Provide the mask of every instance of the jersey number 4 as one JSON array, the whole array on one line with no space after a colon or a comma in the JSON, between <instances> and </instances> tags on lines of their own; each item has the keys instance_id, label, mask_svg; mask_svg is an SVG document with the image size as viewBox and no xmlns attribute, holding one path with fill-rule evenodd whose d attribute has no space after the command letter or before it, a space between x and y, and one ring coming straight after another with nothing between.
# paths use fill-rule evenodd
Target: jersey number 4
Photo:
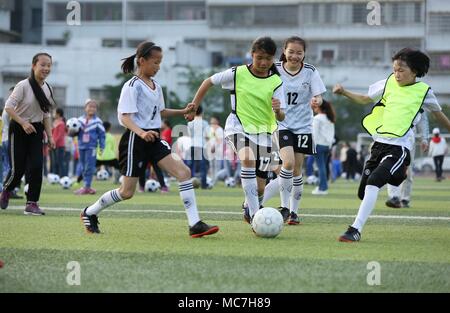
<instances>
[{"instance_id":1,"label":"jersey number 4","mask_svg":"<svg viewBox=\"0 0 450 313\"><path fill-rule=\"evenodd\" d=\"M297 104L298 93L294 92L289 92L287 93L288 99L288 105L297 105L298 103Z\"/></svg>"}]
</instances>

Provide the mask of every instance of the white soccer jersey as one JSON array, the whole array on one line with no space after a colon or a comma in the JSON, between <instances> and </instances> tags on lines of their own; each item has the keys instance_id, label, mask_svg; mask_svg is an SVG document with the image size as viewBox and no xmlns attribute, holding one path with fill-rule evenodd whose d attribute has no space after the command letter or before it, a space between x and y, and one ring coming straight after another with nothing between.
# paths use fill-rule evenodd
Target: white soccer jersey
<instances>
[{"instance_id":1,"label":"white soccer jersey","mask_svg":"<svg viewBox=\"0 0 450 313\"><path fill-rule=\"evenodd\" d=\"M288 130L296 134L308 134L312 133L313 112L310 106L310 100L315 96L320 95L326 91L326 89L317 69L313 66L307 63L304 63L302 68L294 75L290 74L284 67L283 62L280 61L275 63L282 79L285 93L285 98L287 106L286 113L286 117L279 125L279 130Z\"/></svg>"},{"instance_id":2,"label":"white soccer jersey","mask_svg":"<svg viewBox=\"0 0 450 313\"><path fill-rule=\"evenodd\" d=\"M271 136L265 133L256 135L250 134L245 133L241 124L239 120L235 114L231 113L228 117L226 121L225 130L224 128L225 136L229 136L235 134L242 134L248 138L253 142L257 144L262 146L271 147L272 143ZM234 82L234 74L235 68L231 68L221 72L217 73L211 76L211 82L215 85L221 85L223 89L230 90L230 91L235 89ZM286 111L286 104L285 102L283 85L282 85L273 92L273 97L279 99L281 104L280 106L283 111ZM232 93L231 98L231 102L232 110L235 110L235 97Z\"/></svg>"},{"instance_id":3,"label":"white soccer jersey","mask_svg":"<svg viewBox=\"0 0 450 313\"><path fill-rule=\"evenodd\" d=\"M375 134L372 137L375 141L387 144L402 146L406 148L411 151L413 145L415 141L415 136L412 128L410 128L408 132L402 137L396 138L391 138L379 136ZM435 95L432 89L430 88L427 93L423 103L422 108L430 112L435 111L441 111L441 108ZM373 84L369 87L368 96L376 103L380 100L383 94L386 83L386 79L377 82ZM416 125L421 119L422 114L420 112L414 119L412 124Z\"/></svg>"},{"instance_id":4,"label":"white soccer jersey","mask_svg":"<svg viewBox=\"0 0 450 313\"><path fill-rule=\"evenodd\" d=\"M159 129L161 126L161 118L160 111L164 110L165 104L161 86L153 80L155 86L154 90L138 77L135 76L123 85L121 92L117 110L119 123L124 126L121 121L121 114L126 113L131 114L131 118L136 125L143 129Z\"/></svg>"}]
</instances>

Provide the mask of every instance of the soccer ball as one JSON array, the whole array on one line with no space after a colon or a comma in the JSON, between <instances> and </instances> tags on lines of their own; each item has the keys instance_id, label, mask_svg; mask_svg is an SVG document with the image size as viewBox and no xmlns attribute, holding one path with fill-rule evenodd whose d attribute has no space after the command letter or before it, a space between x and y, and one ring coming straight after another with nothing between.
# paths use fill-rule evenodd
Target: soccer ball
<instances>
[{"instance_id":1,"label":"soccer ball","mask_svg":"<svg viewBox=\"0 0 450 313\"><path fill-rule=\"evenodd\" d=\"M28 195L29 185L30 184L27 184L25 185L23 190L25 195Z\"/></svg>"},{"instance_id":2,"label":"soccer ball","mask_svg":"<svg viewBox=\"0 0 450 313\"><path fill-rule=\"evenodd\" d=\"M277 209L269 207L265 207L258 210L254 216L252 220L252 227L256 235L260 237L269 238L273 238L277 236L281 231L283 227L283 218L281 214Z\"/></svg>"},{"instance_id":3,"label":"soccer ball","mask_svg":"<svg viewBox=\"0 0 450 313\"><path fill-rule=\"evenodd\" d=\"M109 173L104 169L102 169L98 171L96 175L98 181L99 180L107 180L109 177Z\"/></svg>"},{"instance_id":4,"label":"soccer ball","mask_svg":"<svg viewBox=\"0 0 450 313\"><path fill-rule=\"evenodd\" d=\"M233 177L229 177L225 179L225 186L230 187L235 187L236 185L235 179Z\"/></svg>"},{"instance_id":5,"label":"soccer ball","mask_svg":"<svg viewBox=\"0 0 450 313\"><path fill-rule=\"evenodd\" d=\"M318 177L314 175L310 175L312 176L308 176L306 180L306 183L309 185L316 185L318 182Z\"/></svg>"},{"instance_id":6,"label":"soccer ball","mask_svg":"<svg viewBox=\"0 0 450 313\"><path fill-rule=\"evenodd\" d=\"M51 173L50 172L47 176L48 182L51 184L58 184L60 180L60 179L59 175Z\"/></svg>"},{"instance_id":7,"label":"soccer ball","mask_svg":"<svg viewBox=\"0 0 450 313\"><path fill-rule=\"evenodd\" d=\"M150 179L146 181L145 186L145 190L149 192L156 192L160 187L160 183L153 179Z\"/></svg>"},{"instance_id":8,"label":"soccer ball","mask_svg":"<svg viewBox=\"0 0 450 313\"><path fill-rule=\"evenodd\" d=\"M72 181L68 176L65 176L61 178L59 182L63 189L69 189L71 186L73 182Z\"/></svg>"},{"instance_id":9,"label":"soccer ball","mask_svg":"<svg viewBox=\"0 0 450 313\"><path fill-rule=\"evenodd\" d=\"M81 126L81 122L78 120L79 119L74 117L67 120L66 125L68 129L68 135L71 136L76 136L80 130Z\"/></svg>"},{"instance_id":10,"label":"soccer ball","mask_svg":"<svg viewBox=\"0 0 450 313\"><path fill-rule=\"evenodd\" d=\"M208 189L212 189L214 185L213 182L212 178L208 176L206 180L206 184Z\"/></svg>"},{"instance_id":11,"label":"soccer ball","mask_svg":"<svg viewBox=\"0 0 450 313\"><path fill-rule=\"evenodd\" d=\"M192 180L192 184L194 189L195 189L199 188L201 184L199 179L197 177L193 177Z\"/></svg>"}]
</instances>

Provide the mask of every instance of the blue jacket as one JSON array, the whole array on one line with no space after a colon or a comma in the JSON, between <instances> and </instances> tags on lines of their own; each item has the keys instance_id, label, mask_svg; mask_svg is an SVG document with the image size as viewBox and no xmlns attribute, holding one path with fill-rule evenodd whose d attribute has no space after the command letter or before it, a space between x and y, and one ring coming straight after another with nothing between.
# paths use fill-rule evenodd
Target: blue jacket
<instances>
[{"instance_id":1,"label":"blue jacket","mask_svg":"<svg viewBox=\"0 0 450 313\"><path fill-rule=\"evenodd\" d=\"M102 120L95 115L94 117L88 120L86 114L78 118L81 123L81 128L78 134L78 150L96 149L98 144L102 150L105 148L105 131Z\"/></svg>"}]
</instances>

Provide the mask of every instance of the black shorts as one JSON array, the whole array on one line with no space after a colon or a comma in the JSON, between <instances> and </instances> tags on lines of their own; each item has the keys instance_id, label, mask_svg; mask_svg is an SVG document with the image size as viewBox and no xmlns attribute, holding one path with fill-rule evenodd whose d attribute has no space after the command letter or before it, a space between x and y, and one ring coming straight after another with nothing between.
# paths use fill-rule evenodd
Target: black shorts
<instances>
[{"instance_id":1,"label":"black shorts","mask_svg":"<svg viewBox=\"0 0 450 313\"><path fill-rule=\"evenodd\" d=\"M153 142L147 142L141 138L135 133L127 129L120 139L119 148L119 159L120 171L122 175L130 177L139 177L140 173L145 170L149 162L155 164L171 153L170 145L165 141L158 138ZM160 132L157 129L153 131Z\"/></svg>"},{"instance_id":2,"label":"black shorts","mask_svg":"<svg viewBox=\"0 0 450 313\"><path fill-rule=\"evenodd\" d=\"M400 185L407 176L407 170L410 163L410 153L408 149L401 146L391 145L378 142L375 142L372 147L369 160L366 161L363 174L369 176L377 167L383 167L389 171L390 175L387 179L389 184L396 186Z\"/></svg>"},{"instance_id":3,"label":"black shorts","mask_svg":"<svg viewBox=\"0 0 450 313\"><path fill-rule=\"evenodd\" d=\"M315 144L313 141L312 134L295 134L288 130L279 130L279 141L280 149L289 146L293 147L294 152L306 154L311 155L316 154L316 149Z\"/></svg>"},{"instance_id":4,"label":"black shorts","mask_svg":"<svg viewBox=\"0 0 450 313\"><path fill-rule=\"evenodd\" d=\"M280 161L278 152L272 152L272 148L255 144L248 138L242 134L235 134L226 137L227 142L232 148L237 155L238 151L244 147L250 147L254 155L256 155L256 176L260 178L267 179L268 174L271 170L273 164L278 165Z\"/></svg>"}]
</instances>

